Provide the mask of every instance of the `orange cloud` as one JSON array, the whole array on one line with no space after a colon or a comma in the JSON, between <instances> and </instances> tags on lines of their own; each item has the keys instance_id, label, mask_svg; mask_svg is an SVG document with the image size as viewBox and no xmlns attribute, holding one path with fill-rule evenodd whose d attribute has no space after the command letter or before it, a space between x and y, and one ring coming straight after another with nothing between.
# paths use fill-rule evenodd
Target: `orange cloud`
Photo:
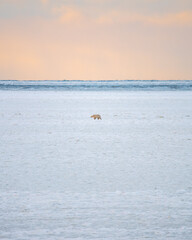
<instances>
[{"instance_id":1,"label":"orange cloud","mask_svg":"<svg viewBox=\"0 0 192 240\"><path fill-rule=\"evenodd\" d=\"M59 8L54 8L53 7L52 12L60 17L59 18L59 19L61 23L78 23L84 19L85 17L81 11L74 7L67 6L63 6Z\"/></svg>"},{"instance_id":2,"label":"orange cloud","mask_svg":"<svg viewBox=\"0 0 192 240\"><path fill-rule=\"evenodd\" d=\"M99 24L103 24L126 23L141 23L145 24L164 25L192 25L192 11L185 11L181 12L173 13L150 15L146 15L139 13L133 12L129 12L125 10L113 10L109 11L104 14L102 14L98 12L97 15L92 15L92 16L81 9L73 6L64 6L60 7L51 9L53 13L58 16L60 22L63 23L67 24L72 23L84 23L82 24L90 23L94 25L95 23Z\"/></svg>"},{"instance_id":3,"label":"orange cloud","mask_svg":"<svg viewBox=\"0 0 192 240\"><path fill-rule=\"evenodd\" d=\"M146 20L147 22L155 24L166 25L191 25L192 23L192 11L183 11L185 12L176 13L172 13L162 16L158 16L148 17Z\"/></svg>"},{"instance_id":4,"label":"orange cloud","mask_svg":"<svg viewBox=\"0 0 192 240\"><path fill-rule=\"evenodd\" d=\"M42 0L40 1L44 4L47 4L48 2L48 0Z\"/></svg>"},{"instance_id":5,"label":"orange cloud","mask_svg":"<svg viewBox=\"0 0 192 240\"><path fill-rule=\"evenodd\" d=\"M111 11L111 12L105 15L101 16L97 19L96 20L97 23L104 24L123 23L133 23L135 22L147 24L170 25L192 25L192 11L186 11L178 13L171 13L163 15L157 15L149 16L141 14L135 13L131 13L123 11Z\"/></svg>"}]
</instances>

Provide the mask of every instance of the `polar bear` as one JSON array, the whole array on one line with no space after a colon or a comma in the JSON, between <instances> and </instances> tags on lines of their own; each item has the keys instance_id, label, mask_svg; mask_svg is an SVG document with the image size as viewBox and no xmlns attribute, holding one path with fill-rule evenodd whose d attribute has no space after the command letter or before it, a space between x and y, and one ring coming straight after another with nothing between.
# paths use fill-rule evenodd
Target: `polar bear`
<instances>
[{"instance_id":1,"label":"polar bear","mask_svg":"<svg viewBox=\"0 0 192 240\"><path fill-rule=\"evenodd\" d=\"M95 119L94 120L96 119L101 120L101 116L99 114L95 114L90 117Z\"/></svg>"}]
</instances>

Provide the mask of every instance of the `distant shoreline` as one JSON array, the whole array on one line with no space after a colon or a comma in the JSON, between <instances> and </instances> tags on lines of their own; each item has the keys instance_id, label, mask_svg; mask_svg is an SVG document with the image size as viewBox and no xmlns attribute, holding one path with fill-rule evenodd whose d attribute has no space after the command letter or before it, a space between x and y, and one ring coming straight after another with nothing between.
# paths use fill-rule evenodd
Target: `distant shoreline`
<instances>
[{"instance_id":1,"label":"distant shoreline","mask_svg":"<svg viewBox=\"0 0 192 240\"><path fill-rule=\"evenodd\" d=\"M0 90L14 90L19 91L19 90L48 91L192 91L192 80L123 80L94 80L96 81L90 80L43 80L0 80Z\"/></svg>"},{"instance_id":2,"label":"distant shoreline","mask_svg":"<svg viewBox=\"0 0 192 240\"><path fill-rule=\"evenodd\" d=\"M33 80L35 79L25 80L27 79L0 79L0 81L90 81L103 82L107 81L105 82L118 81L192 81L192 79L169 79L171 80L167 79L166 80L154 79L143 79L145 80L141 79L122 79L116 80L118 79L109 80L111 79L107 80L86 80L82 79L78 80L76 79L70 80L66 79L62 80L46 79L42 80L44 79Z\"/></svg>"}]
</instances>

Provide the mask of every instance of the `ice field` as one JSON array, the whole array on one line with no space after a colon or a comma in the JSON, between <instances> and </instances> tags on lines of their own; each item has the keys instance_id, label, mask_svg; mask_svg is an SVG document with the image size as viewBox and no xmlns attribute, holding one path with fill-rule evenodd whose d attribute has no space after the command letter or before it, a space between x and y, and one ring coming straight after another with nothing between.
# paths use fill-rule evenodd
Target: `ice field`
<instances>
[{"instance_id":1,"label":"ice field","mask_svg":"<svg viewBox=\"0 0 192 240\"><path fill-rule=\"evenodd\" d=\"M0 239L23 240L61 240L65 239L134 240L152 239L159 240L190 240L192 235L192 91L69 91L0 91ZM100 114L103 120L95 120L89 117L93 114Z\"/></svg>"}]
</instances>

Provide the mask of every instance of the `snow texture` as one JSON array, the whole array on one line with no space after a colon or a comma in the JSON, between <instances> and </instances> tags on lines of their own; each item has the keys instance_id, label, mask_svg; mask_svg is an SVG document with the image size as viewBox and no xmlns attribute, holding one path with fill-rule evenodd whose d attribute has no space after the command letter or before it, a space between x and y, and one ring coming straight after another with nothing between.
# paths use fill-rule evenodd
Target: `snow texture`
<instances>
[{"instance_id":1,"label":"snow texture","mask_svg":"<svg viewBox=\"0 0 192 240\"><path fill-rule=\"evenodd\" d=\"M99 92L73 91L56 92L52 91L0 91L0 239L23 240L64 240L71 239L82 240L86 239L113 240L141 240L146 239L165 240L190 240L192 235L192 92L171 92L167 91L159 92L117 92L103 91ZM100 114L103 120L94 120L89 117L94 114Z\"/></svg>"}]
</instances>

